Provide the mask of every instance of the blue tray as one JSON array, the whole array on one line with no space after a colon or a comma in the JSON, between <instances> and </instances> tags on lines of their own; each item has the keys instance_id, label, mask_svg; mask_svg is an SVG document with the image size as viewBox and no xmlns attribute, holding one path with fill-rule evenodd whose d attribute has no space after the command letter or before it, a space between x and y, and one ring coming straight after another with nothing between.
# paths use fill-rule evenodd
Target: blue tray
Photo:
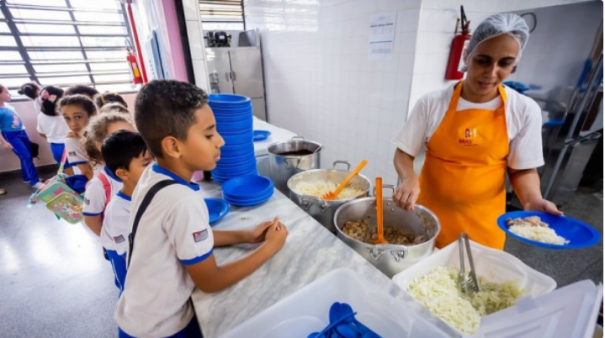
<instances>
[{"instance_id":1,"label":"blue tray","mask_svg":"<svg viewBox=\"0 0 605 338\"><path fill-rule=\"evenodd\" d=\"M578 220L564 216L556 216L542 212L530 211L516 211L503 214L497 221L499 227L509 235L519 240L534 246L551 249L577 249L590 247L595 245L601 241L601 235L596 229L589 225ZM509 231L506 223L506 219L511 218L513 219L530 217L531 216L539 216L543 222L547 223L558 235L570 241L568 245L556 245L534 241L517 235Z\"/></svg>"},{"instance_id":2,"label":"blue tray","mask_svg":"<svg viewBox=\"0 0 605 338\"><path fill-rule=\"evenodd\" d=\"M271 134L271 132L270 131L262 130L254 130L253 133L253 140L254 142L258 142L266 140Z\"/></svg>"},{"instance_id":3,"label":"blue tray","mask_svg":"<svg viewBox=\"0 0 605 338\"><path fill-rule=\"evenodd\" d=\"M212 224L217 222L226 216L230 209L229 204L223 200L214 198L206 198L204 200L207 206L209 213L209 223Z\"/></svg>"}]
</instances>

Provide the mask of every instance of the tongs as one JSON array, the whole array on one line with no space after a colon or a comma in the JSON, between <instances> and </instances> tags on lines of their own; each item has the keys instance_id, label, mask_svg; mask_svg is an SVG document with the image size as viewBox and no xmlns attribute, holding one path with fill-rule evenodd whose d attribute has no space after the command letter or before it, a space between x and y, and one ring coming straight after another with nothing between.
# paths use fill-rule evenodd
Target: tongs
<instances>
[{"instance_id":1,"label":"tongs","mask_svg":"<svg viewBox=\"0 0 605 338\"><path fill-rule=\"evenodd\" d=\"M468 234L463 232L459 237L460 272L458 278L458 285L462 292L467 294L471 292L480 292L479 284L475 268L471 249ZM466 249L470 266L470 272L466 274L464 251Z\"/></svg>"}]
</instances>

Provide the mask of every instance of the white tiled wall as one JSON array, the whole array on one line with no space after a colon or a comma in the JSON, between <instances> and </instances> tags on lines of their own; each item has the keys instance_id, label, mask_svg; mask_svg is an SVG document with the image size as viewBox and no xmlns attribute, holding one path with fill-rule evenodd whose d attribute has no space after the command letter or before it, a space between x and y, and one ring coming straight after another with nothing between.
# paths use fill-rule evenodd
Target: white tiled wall
<instances>
[{"instance_id":1,"label":"white tiled wall","mask_svg":"<svg viewBox=\"0 0 605 338\"><path fill-rule=\"evenodd\" d=\"M410 101L410 109L414 105L418 98L430 91L441 88L453 81L444 81L446 68L448 60L451 43L454 36L454 31L456 20L459 16L460 5L464 6L467 17L471 22L471 33L478 24L490 15L500 12L506 12L580 2L587 0L519 0L513 1L491 0L423 0L420 14L416 48L413 80Z\"/></svg>"},{"instance_id":2,"label":"white tiled wall","mask_svg":"<svg viewBox=\"0 0 605 338\"><path fill-rule=\"evenodd\" d=\"M246 29L260 28L263 53L269 122L292 131L309 139L322 143L326 147L322 157L324 167L330 167L333 161L341 159L349 161L354 166L364 158L370 162L362 172L370 178L382 176L387 183L396 183L396 174L392 162L395 147L391 145L391 140L405 123L411 86L420 4L420 0L287 0L279 2L268 0L245 0ZM368 57L369 24L373 15L397 12L397 21L395 39L395 53L389 61L371 61Z\"/></svg>"},{"instance_id":3,"label":"white tiled wall","mask_svg":"<svg viewBox=\"0 0 605 338\"><path fill-rule=\"evenodd\" d=\"M182 0L186 24L189 43L193 65L193 69L195 78L195 84L208 92L210 88L204 47L203 32L200 17L199 4L197 0Z\"/></svg>"}]
</instances>

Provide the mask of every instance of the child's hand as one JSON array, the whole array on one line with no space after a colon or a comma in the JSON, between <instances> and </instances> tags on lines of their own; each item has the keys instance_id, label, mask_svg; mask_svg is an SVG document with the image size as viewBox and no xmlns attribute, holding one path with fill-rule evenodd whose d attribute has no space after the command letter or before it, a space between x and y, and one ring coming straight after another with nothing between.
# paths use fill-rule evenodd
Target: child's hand
<instances>
[{"instance_id":1,"label":"child's hand","mask_svg":"<svg viewBox=\"0 0 605 338\"><path fill-rule=\"evenodd\" d=\"M7 142L6 141L3 145L4 148L8 150L12 150L13 148L11 144Z\"/></svg>"},{"instance_id":2,"label":"child's hand","mask_svg":"<svg viewBox=\"0 0 605 338\"><path fill-rule=\"evenodd\" d=\"M276 253L282 248L285 243L288 232L286 227L282 222L277 221L277 222L271 225L267 230L265 234L265 242L273 247Z\"/></svg>"},{"instance_id":3,"label":"child's hand","mask_svg":"<svg viewBox=\"0 0 605 338\"><path fill-rule=\"evenodd\" d=\"M252 229L247 231L246 236L247 240L244 242L251 243L257 243L265 241L265 235L268 228L280 222L277 216L271 221L261 223Z\"/></svg>"}]
</instances>

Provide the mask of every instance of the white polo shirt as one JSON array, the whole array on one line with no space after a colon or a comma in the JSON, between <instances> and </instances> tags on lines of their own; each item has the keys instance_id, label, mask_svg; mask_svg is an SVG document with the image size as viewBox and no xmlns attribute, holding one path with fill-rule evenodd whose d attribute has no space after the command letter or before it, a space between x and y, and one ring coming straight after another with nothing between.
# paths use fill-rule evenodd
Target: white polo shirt
<instances>
[{"instance_id":1,"label":"white polo shirt","mask_svg":"<svg viewBox=\"0 0 605 338\"><path fill-rule=\"evenodd\" d=\"M105 210L103 224L100 237L102 245L105 249L115 251L120 255L125 254L128 249L128 236L130 233L131 229L129 221L131 206L131 197L124 194L119 190L116 195L111 200Z\"/></svg>"},{"instance_id":2,"label":"white polo shirt","mask_svg":"<svg viewBox=\"0 0 605 338\"><path fill-rule=\"evenodd\" d=\"M510 142L510 149L507 159L509 168L520 170L535 168L544 165L541 130L542 124L541 109L534 100L505 86L507 98L505 112L507 131ZM429 93L420 98L412 110L406 123L393 142L401 151L415 157L435 132L443 119L451 101L455 84L444 89ZM494 110L501 106L503 100L499 97L491 101L480 104L473 103L460 98L458 104L457 111L468 109L487 109Z\"/></svg>"},{"instance_id":3,"label":"white polo shirt","mask_svg":"<svg viewBox=\"0 0 605 338\"><path fill-rule=\"evenodd\" d=\"M98 172L95 172L95 174L88 184L84 196L84 201L83 216L97 216L104 213L107 201L105 189L102 182L98 177ZM113 196L122 189L122 180L112 174L110 170L104 165L101 170L102 174L107 178L110 184L110 196Z\"/></svg>"},{"instance_id":4,"label":"white polo shirt","mask_svg":"<svg viewBox=\"0 0 605 338\"><path fill-rule=\"evenodd\" d=\"M81 143L79 138L66 138L64 141L66 153L67 153L67 159L71 165L75 165L88 163L88 159L85 151Z\"/></svg>"},{"instance_id":5,"label":"white polo shirt","mask_svg":"<svg viewBox=\"0 0 605 338\"><path fill-rule=\"evenodd\" d=\"M134 247L123 292L119 300L115 314L115 319L119 327L129 335L139 337L165 337L173 335L186 327L195 314L188 300L196 287L184 266L199 263L212 255L214 242L207 209L199 185L186 181L155 163L146 169L139 181L133 195L130 222L131 228L141 202L151 187L160 181L172 179L180 183L165 187L157 193L141 218L134 241Z\"/></svg>"},{"instance_id":6,"label":"white polo shirt","mask_svg":"<svg viewBox=\"0 0 605 338\"><path fill-rule=\"evenodd\" d=\"M56 143L60 144L64 143L67 136L70 130L62 116L49 116L42 113L39 113L37 121L37 131L42 134L46 135L48 143Z\"/></svg>"}]
</instances>

